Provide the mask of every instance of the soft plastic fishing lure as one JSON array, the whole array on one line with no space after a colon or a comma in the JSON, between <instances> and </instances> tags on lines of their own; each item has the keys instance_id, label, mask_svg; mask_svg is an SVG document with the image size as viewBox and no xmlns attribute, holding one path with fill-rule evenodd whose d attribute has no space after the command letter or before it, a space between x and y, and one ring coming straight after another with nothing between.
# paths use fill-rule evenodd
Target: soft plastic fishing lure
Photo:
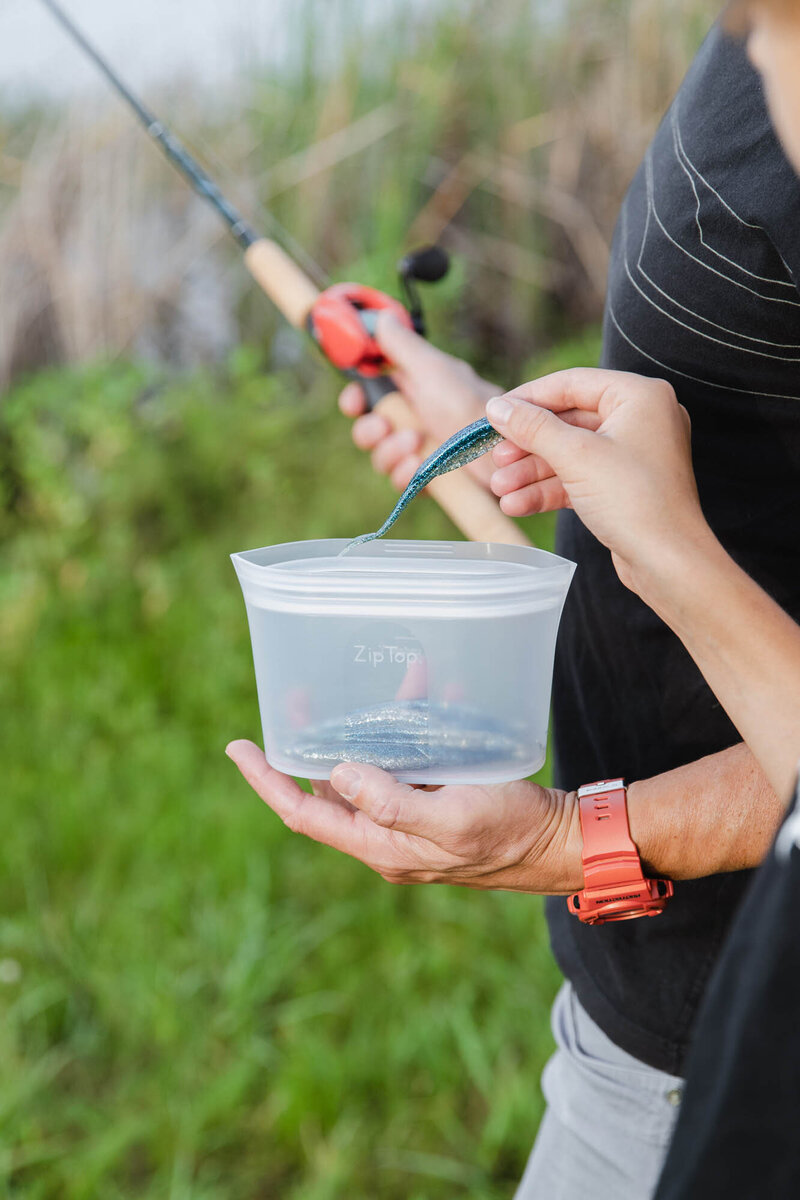
<instances>
[{"instance_id":1,"label":"soft plastic fishing lure","mask_svg":"<svg viewBox=\"0 0 800 1200\"><path fill-rule=\"evenodd\" d=\"M304 731L286 750L292 760L327 768L343 761L365 762L392 771L452 767L463 768L500 762L509 763L524 757L522 731L466 706L420 700L394 701L355 711L342 718L318 723Z\"/></svg>"},{"instance_id":2,"label":"soft plastic fishing lure","mask_svg":"<svg viewBox=\"0 0 800 1200\"><path fill-rule=\"evenodd\" d=\"M387 519L377 531L363 535L350 542L346 549L380 538L390 529L413 498L435 478L465 465L492 449L502 438L485 417L481 418L455 433L433 452L418 468Z\"/></svg>"}]
</instances>

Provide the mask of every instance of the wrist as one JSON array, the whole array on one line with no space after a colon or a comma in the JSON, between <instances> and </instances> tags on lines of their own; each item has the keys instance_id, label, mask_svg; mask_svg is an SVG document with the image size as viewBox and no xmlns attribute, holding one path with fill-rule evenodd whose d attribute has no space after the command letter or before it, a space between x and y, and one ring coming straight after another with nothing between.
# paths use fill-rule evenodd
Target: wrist
<instances>
[{"instance_id":1,"label":"wrist","mask_svg":"<svg viewBox=\"0 0 800 1200\"><path fill-rule=\"evenodd\" d=\"M628 819L631 837L637 847L644 870L651 875L666 873L675 878L675 871L665 871L664 863L670 861L671 856L664 845L666 833L666 823L663 819L664 815L664 805L659 806L658 789L653 787L651 780L640 780L627 785L627 805Z\"/></svg>"},{"instance_id":2,"label":"wrist","mask_svg":"<svg viewBox=\"0 0 800 1200\"><path fill-rule=\"evenodd\" d=\"M674 892L672 880L647 875L639 846L633 839L624 781L618 777L582 785L577 794L583 842L582 862L584 873L584 885L568 898L568 910L584 924L594 925L659 915Z\"/></svg>"},{"instance_id":3,"label":"wrist","mask_svg":"<svg viewBox=\"0 0 800 1200\"><path fill-rule=\"evenodd\" d=\"M708 525L701 516L697 521L668 539L656 539L629 566L630 586L666 623L672 625L689 604L700 602L704 605L706 588L699 586L702 581L724 569L731 562Z\"/></svg>"},{"instance_id":4,"label":"wrist","mask_svg":"<svg viewBox=\"0 0 800 1200\"><path fill-rule=\"evenodd\" d=\"M568 792L550 787L547 791L548 801L548 819L544 828L539 827L534 838L525 855L524 866L527 883L524 889L532 894L549 895L567 895L582 884L583 875L582 858L582 839L576 791Z\"/></svg>"},{"instance_id":5,"label":"wrist","mask_svg":"<svg viewBox=\"0 0 800 1200\"><path fill-rule=\"evenodd\" d=\"M563 804L564 808L564 854L563 858L564 870L564 887L559 889L559 894L567 895L579 889L583 883L583 837L581 827L577 790L564 794Z\"/></svg>"}]
</instances>

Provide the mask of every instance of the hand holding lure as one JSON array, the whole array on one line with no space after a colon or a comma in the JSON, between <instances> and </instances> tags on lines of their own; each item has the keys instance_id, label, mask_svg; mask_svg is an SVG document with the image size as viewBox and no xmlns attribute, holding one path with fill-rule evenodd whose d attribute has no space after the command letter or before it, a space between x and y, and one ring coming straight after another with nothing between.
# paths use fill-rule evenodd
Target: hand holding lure
<instances>
[{"instance_id":1,"label":"hand holding lure","mask_svg":"<svg viewBox=\"0 0 800 1200\"><path fill-rule=\"evenodd\" d=\"M360 536L349 543L344 552L355 546L380 538L391 528L407 506L433 479L464 466L492 449L503 438L485 418L480 418L453 435L428 456L414 474L387 519L377 531Z\"/></svg>"}]
</instances>

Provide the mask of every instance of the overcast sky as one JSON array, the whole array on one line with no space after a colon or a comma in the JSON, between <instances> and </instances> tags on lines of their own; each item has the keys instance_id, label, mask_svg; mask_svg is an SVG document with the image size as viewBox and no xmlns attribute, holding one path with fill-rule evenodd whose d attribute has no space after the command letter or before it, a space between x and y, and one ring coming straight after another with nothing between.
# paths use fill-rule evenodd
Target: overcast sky
<instances>
[{"instance_id":1,"label":"overcast sky","mask_svg":"<svg viewBox=\"0 0 800 1200\"><path fill-rule=\"evenodd\" d=\"M353 19L374 21L389 18L396 3L407 7L410 0L315 0L224 0L60 0L63 6L101 50L108 54L135 87L147 86L183 74L202 74L203 82L214 86L232 77L248 60L279 62L303 42L296 25L304 23L304 11L313 6L316 20L327 19L332 36L337 28L346 28L345 12ZM96 72L85 62L39 0L0 0L0 93L13 99L43 92L57 96L99 89Z\"/></svg>"}]
</instances>

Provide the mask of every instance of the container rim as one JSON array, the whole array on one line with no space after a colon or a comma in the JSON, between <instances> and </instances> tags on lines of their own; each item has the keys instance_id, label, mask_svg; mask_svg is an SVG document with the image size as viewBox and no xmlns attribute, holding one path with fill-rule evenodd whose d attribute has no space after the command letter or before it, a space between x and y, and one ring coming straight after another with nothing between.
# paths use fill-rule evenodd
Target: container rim
<instances>
[{"instance_id":1,"label":"container rim","mask_svg":"<svg viewBox=\"0 0 800 1200\"><path fill-rule=\"evenodd\" d=\"M481 542L382 540L359 546L342 561L342 569L325 572L286 569L288 564L334 558L350 543L346 538L290 542L235 553L230 556L241 583L265 597L308 599L407 598L418 601L450 598L465 601L492 598L518 599L548 591L564 592L576 567L572 561L535 547Z\"/></svg>"}]
</instances>

